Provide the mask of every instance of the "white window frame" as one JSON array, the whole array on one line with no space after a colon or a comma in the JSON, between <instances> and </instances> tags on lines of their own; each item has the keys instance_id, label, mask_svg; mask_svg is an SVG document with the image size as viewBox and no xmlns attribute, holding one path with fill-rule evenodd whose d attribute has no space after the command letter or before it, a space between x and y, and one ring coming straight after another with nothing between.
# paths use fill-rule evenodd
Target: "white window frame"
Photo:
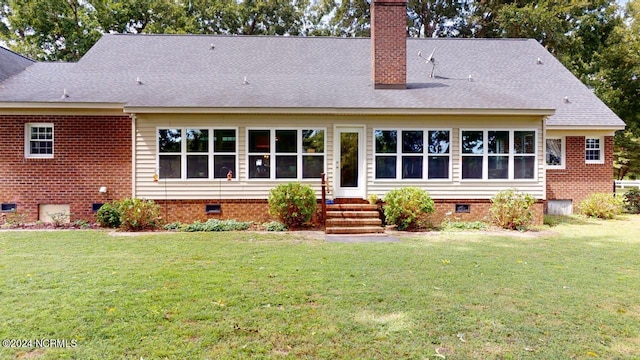
<instances>
[{"instance_id":1,"label":"white window frame","mask_svg":"<svg viewBox=\"0 0 640 360\"><path fill-rule=\"evenodd\" d=\"M192 182L202 181L221 180L225 178L216 178L214 172L214 156L219 155L235 156L235 171L232 171L232 179L238 179L237 173L239 166L238 158L239 136L239 132L237 127L212 127L195 125L193 126L183 126L179 127L169 126L158 126L155 133L156 139L156 173L160 176L160 155L180 155L181 163L180 178L164 178L160 177L161 180L168 181L188 181ZM159 134L159 130L168 130L171 129L181 130L181 136L180 153L160 153ZM208 158L208 174L206 178L187 178L187 155L206 155ZM208 145L208 152L187 152L187 129L192 130L208 130L209 134ZM214 148L214 134L215 130L234 130L236 138L234 152L216 152Z\"/></svg>"},{"instance_id":2,"label":"white window frame","mask_svg":"<svg viewBox=\"0 0 640 360\"><path fill-rule=\"evenodd\" d=\"M584 151L585 157L585 163L588 164L604 164L604 138L602 137L585 137L585 144L584 148L585 152ZM588 160L586 154L587 149L588 150L598 150L599 152L599 159L595 160ZM598 140L598 147L596 148L587 148L587 144L589 139L593 139Z\"/></svg>"},{"instance_id":3,"label":"white window frame","mask_svg":"<svg viewBox=\"0 0 640 360\"><path fill-rule=\"evenodd\" d=\"M246 164L246 173L244 178L249 181L307 181L316 181L321 178L303 178L303 157L308 156L323 156L323 168L326 172L327 156L327 139L328 133L326 127L308 126L298 127L282 127L266 128L262 127L246 128L245 135L245 146L246 152L245 156ZM305 152L303 142L303 130L323 131L324 135L323 144L324 151L322 153L310 152ZM276 131L282 130L296 131L296 152L286 153L276 151ZM276 160L277 156L296 156L296 177L286 178L280 178L276 177L276 171L277 165ZM260 178L250 177L250 156L260 156L258 155L268 156L270 160L269 177ZM269 131L269 152L250 152L250 139L249 132L256 131Z\"/></svg>"},{"instance_id":4,"label":"white window frame","mask_svg":"<svg viewBox=\"0 0 640 360\"><path fill-rule=\"evenodd\" d=\"M544 152L545 160L545 165L547 169L566 169L566 136L550 136L545 138L545 147ZM547 147L547 140L560 140L561 144L560 165L551 165L547 164L546 160L548 148Z\"/></svg>"},{"instance_id":5,"label":"white window frame","mask_svg":"<svg viewBox=\"0 0 640 360\"><path fill-rule=\"evenodd\" d=\"M47 159L54 158L55 148L55 131L53 123L26 123L24 129L24 142L25 140L24 147L25 158L42 159ZM31 141L38 141L51 142L52 152L51 154L37 154L31 153ZM32 128L51 128L52 138L50 139L31 139L31 132Z\"/></svg>"},{"instance_id":6,"label":"white window frame","mask_svg":"<svg viewBox=\"0 0 640 360\"><path fill-rule=\"evenodd\" d=\"M527 128L461 128L459 131L459 151L458 151L460 171L459 172L460 181L467 182L483 182L487 181L492 182L527 182L538 181L538 139L539 134L537 129ZM488 147L488 135L489 131L509 131L509 149L508 154L489 154ZM463 133L469 131L483 131L483 154L463 154ZM488 179L488 158L491 156L508 156L508 177L504 179ZM463 156L469 156L482 157L482 179L464 179L462 169ZM515 132L534 132L534 145L533 154L519 154L515 152ZM515 179L515 157L524 156L533 157L534 161L533 177L525 179Z\"/></svg>"},{"instance_id":7,"label":"white window frame","mask_svg":"<svg viewBox=\"0 0 640 360\"><path fill-rule=\"evenodd\" d=\"M372 129L373 177L374 181L387 182L393 182L402 181L406 182L427 181L431 182L444 181L451 181L452 177L452 161L453 153L452 149L453 143L453 130L450 128L401 128L377 127ZM423 153L402 153L402 131L423 131ZM438 154L430 154L428 147L428 135L430 131L447 131L449 134L449 146L448 153ZM376 131L397 131L397 145L395 153L376 153ZM403 156L421 156L423 161L422 168L422 178L402 178L402 160ZM428 178L428 161L430 156L447 156L449 160L448 163L448 178ZM395 178L377 178L376 175L377 156L386 157L396 157L396 173Z\"/></svg>"}]
</instances>

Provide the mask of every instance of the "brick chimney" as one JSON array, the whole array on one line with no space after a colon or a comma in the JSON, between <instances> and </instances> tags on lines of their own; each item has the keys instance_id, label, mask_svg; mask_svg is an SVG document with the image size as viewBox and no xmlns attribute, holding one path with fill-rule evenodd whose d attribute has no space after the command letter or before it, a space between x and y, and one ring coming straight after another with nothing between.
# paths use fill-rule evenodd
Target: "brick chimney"
<instances>
[{"instance_id":1,"label":"brick chimney","mask_svg":"<svg viewBox=\"0 0 640 360\"><path fill-rule=\"evenodd\" d=\"M407 31L406 27L407 9L407 0L371 0L371 11L372 67L372 78L375 89L406 89L406 43Z\"/></svg>"}]
</instances>

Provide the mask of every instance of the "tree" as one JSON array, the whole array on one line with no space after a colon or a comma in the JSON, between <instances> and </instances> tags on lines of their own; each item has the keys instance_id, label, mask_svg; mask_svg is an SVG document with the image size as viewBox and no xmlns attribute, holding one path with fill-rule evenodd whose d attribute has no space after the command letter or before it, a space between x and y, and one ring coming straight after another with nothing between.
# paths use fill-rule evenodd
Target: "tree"
<instances>
[{"instance_id":1,"label":"tree","mask_svg":"<svg viewBox=\"0 0 640 360\"><path fill-rule=\"evenodd\" d=\"M455 0L408 0L409 34L415 37L454 36L458 35L462 20L461 16L468 7L466 2Z\"/></svg>"},{"instance_id":2,"label":"tree","mask_svg":"<svg viewBox=\"0 0 640 360\"><path fill-rule=\"evenodd\" d=\"M635 135L630 131L625 131L623 132L618 132L614 139L615 144L614 159L614 175L617 180L630 179L636 179L640 178L640 137Z\"/></svg>"},{"instance_id":3,"label":"tree","mask_svg":"<svg viewBox=\"0 0 640 360\"><path fill-rule=\"evenodd\" d=\"M38 60L59 60L72 61L77 60L102 36L98 25L92 15L93 9L88 3L78 0L43 0L39 1L21 0L0 0L0 18L4 18L6 22L2 27L0 33L0 39L6 41L13 50Z\"/></svg>"},{"instance_id":4,"label":"tree","mask_svg":"<svg viewBox=\"0 0 640 360\"><path fill-rule=\"evenodd\" d=\"M357 37L370 36L370 6L368 2L363 0L342 0L338 2L334 0L321 0L317 6L317 15L316 19L320 22L313 34L329 35L347 37Z\"/></svg>"}]
</instances>

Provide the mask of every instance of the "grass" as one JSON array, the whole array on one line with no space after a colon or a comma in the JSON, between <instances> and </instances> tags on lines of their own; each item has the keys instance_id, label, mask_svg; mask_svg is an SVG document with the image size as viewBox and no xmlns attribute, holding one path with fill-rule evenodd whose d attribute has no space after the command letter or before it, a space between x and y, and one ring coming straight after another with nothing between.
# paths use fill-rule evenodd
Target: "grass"
<instances>
[{"instance_id":1,"label":"grass","mask_svg":"<svg viewBox=\"0 0 640 360\"><path fill-rule=\"evenodd\" d=\"M628 216L614 221L560 221L548 232L499 236L494 233L433 232L402 237L400 243L329 243L295 234L262 234L248 232L152 234L132 237L113 236L101 231L0 232L0 339L59 339L77 342L74 348L0 348L0 358L59 359L212 359L216 358L411 359L640 359L640 269L638 265L640 216Z\"/></svg>"}]
</instances>

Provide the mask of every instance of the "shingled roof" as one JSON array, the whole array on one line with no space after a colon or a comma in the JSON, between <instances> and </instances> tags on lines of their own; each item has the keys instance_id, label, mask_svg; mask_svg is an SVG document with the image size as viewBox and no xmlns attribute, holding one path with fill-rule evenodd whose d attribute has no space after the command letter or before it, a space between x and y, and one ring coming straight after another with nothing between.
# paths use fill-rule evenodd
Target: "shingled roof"
<instances>
[{"instance_id":1,"label":"shingled roof","mask_svg":"<svg viewBox=\"0 0 640 360\"><path fill-rule=\"evenodd\" d=\"M0 82L1 82L21 72L34 63L34 61L25 57L15 53L7 49L0 46Z\"/></svg>"},{"instance_id":2,"label":"shingled roof","mask_svg":"<svg viewBox=\"0 0 640 360\"><path fill-rule=\"evenodd\" d=\"M0 78L0 108L25 103L88 104L103 103L120 104L128 111L150 111L168 107L175 111L199 109L206 111L246 111L252 109L268 109L275 112L299 111L339 113L353 111L396 113L437 112L479 113L488 111L553 113L547 123L550 127L623 128L625 124L584 85L535 40L513 39L407 39L407 90L374 90L371 79L370 39L362 38L172 35L105 35L78 63L37 63L7 79ZM432 65L417 55L420 50L425 57L435 49L435 77L429 77Z\"/></svg>"}]
</instances>

